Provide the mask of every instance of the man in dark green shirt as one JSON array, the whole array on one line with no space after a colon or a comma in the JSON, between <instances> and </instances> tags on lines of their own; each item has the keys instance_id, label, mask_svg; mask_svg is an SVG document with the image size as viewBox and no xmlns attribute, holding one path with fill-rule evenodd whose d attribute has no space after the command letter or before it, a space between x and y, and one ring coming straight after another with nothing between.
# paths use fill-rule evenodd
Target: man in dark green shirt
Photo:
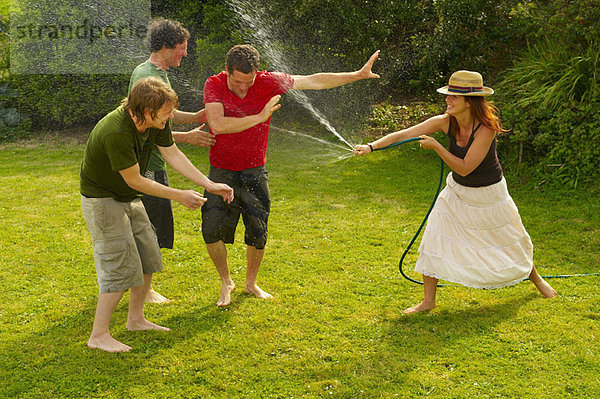
<instances>
[{"instance_id":1,"label":"man in dark green shirt","mask_svg":"<svg viewBox=\"0 0 600 399\"><path fill-rule=\"evenodd\" d=\"M127 324L128 330L169 330L145 319L143 312L144 301L154 273L162 270L162 263L157 238L140 199L141 193L177 201L190 209L198 209L206 200L198 192L191 190L178 190L145 178L143 173L147 165L150 146L143 146L146 141L157 145L166 162L185 177L210 192L221 196L229 203L233 198L233 190L225 184L214 183L201 173L175 145L170 131L164 128L172 117L178 102L176 93L160 79L152 77L142 79L134 85L129 95L118 108L103 118L92 131L86 145L80 173L80 189L83 215L91 235L99 289L98 301L93 329L87 346L111 352L127 352L130 347L114 339L109 332L110 319L125 290L130 289L130 300Z\"/></svg>"}]
</instances>

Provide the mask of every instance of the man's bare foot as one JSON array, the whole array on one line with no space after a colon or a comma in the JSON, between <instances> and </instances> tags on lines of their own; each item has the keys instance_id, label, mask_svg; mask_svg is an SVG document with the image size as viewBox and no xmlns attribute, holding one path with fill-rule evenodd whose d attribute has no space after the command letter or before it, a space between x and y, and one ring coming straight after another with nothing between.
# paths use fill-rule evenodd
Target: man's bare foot
<instances>
[{"instance_id":1,"label":"man's bare foot","mask_svg":"<svg viewBox=\"0 0 600 399\"><path fill-rule=\"evenodd\" d=\"M272 299L273 297L272 295L264 291L255 284L255 285L252 286L246 285L244 291L245 292L253 295L260 299Z\"/></svg>"},{"instance_id":2,"label":"man's bare foot","mask_svg":"<svg viewBox=\"0 0 600 399\"><path fill-rule=\"evenodd\" d=\"M122 352L127 352L131 350L131 347L120 342L115 339L111 336L109 332L99 335L91 335L88 341L87 346L92 349L98 349L113 353Z\"/></svg>"},{"instance_id":3,"label":"man's bare foot","mask_svg":"<svg viewBox=\"0 0 600 399\"><path fill-rule=\"evenodd\" d=\"M169 299L158 293L151 288L150 288L147 293L145 298L145 302L148 303L167 303L173 301Z\"/></svg>"},{"instance_id":4,"label":"man's bare foot","mask_svg":"<svg viewBox=\"0 0 600 399\"><path fill-rule=\"evenodd\" d=\"M434 307L435 309L435 303L430 303L422 302L417 305L406 309L402 312L405 314L409 314L418 313L420 312L432 310Z\"/></svg>"},{"instance_id":5,"label":"man's bare foot","mask_svg":"<svg viewBox=\"0 0 600 399\"><path fill-rule=\"evenodd\" d=\"M236 287L234 283L230 282L231 283L223 283L221 287L221 291L219 299L217 303L218 308L219 307L226 307L230 305L231 301L231 293L233 293L234 292Z\"/></svg>"},{"instance_id":6,"label":"man's bare foot","mask_svg":"<svg viewBox=\"0 0 600 399\"><path fill-rule=\"evenodd\" d=\"M126 326L127 329L131 331L150 330L170 331L170 329L166 327L160 326L147 320L145 318L138 321L134 321L128 320Z\"/></svg>"}]
</instances>

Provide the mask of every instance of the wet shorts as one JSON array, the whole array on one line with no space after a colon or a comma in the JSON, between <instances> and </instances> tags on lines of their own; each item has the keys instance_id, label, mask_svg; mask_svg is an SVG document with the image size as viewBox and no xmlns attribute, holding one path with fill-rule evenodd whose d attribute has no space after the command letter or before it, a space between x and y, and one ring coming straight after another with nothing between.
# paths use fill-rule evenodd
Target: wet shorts
<instances>
[{"instance_id":1,"label":"wet shorts","mask_svg":"<svg viewBox=\"0 0 600 399\"><path fill-rule=\"evenodd\" d=\"M205 192L206 202L202 208L202 231L204 240L208 245L220 241L227 243L234 243L235 232L241 213L245 228L245 244L262 250L265 246L267 239L267 224L270 211L270 195L268 181L268 172L264 166L237 171L231 171L210 166L209 179L215 182L229 184L234 190L234 200L228 205L220 196Z\"/></svg>"},{"instance_id":2,"label":"wet shorts","mask_svg":"<svg viewBox=\"0 0 600 399\"><path fill-rule=\"evenodd\" d=\"M93 250L100 293L120 292L144 284L143 274L148 274L162 271L162 264L160 250L155 232L149 220L145 209L140 199L136 199L130 202L119 202L111 198L88 198L81 195L81 203L83 215L92 238Z\"/></svg>"},{"instance_id":3,"label":"wet shorts","mask_svg":"<svg viewBox=\"0 0 600 399\"><path fill-rule=\"evenodd\" d=\"M165 248L172 249L174 241L174 221L171 201L167 199L143 194L142 201L152 224L155 228L160 248ZM146 171L144 176L165 186L169 186L169 181L166 169L161 171Z\"/></svg>"}]
</instances>

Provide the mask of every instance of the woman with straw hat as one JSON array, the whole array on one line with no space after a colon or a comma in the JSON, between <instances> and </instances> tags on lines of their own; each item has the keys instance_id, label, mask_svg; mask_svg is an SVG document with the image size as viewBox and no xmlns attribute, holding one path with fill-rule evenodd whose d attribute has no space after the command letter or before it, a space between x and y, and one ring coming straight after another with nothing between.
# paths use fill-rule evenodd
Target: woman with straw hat
<instances>
[{"instance_id":1,"label":"woman with straw hat","mask_svg":"<svg viewBox=\"0 0 600 399\"><path fill-rule=\"evenodd\" d=\"M533 244L523 225L517 208L509 194L496 151L496 135L505 132L500 123L496 107L487 101L485 97L494 94L493 89L484 86L482 76L476 72L460 70L452 74L448 85L438 89L439 93L446 94L446 112L409 128L392 133L369 144L355 146L354 155L364 155L397 142L416 137L421 138L420 143L421 148L434 150L452 170L447 177L446 186L441 192L431 213L420 246L415 271L423 274L424 301L405 310L404 314L432 310L435 306L436 290L439 279L455 282L469 287L493 289L512 285L529 278L544 297L549 298L557 295L553 288L538 274L533 264ZM442 130L449 138L449 149L445 148L430 135Z\"/></svg>"}]
</instances>

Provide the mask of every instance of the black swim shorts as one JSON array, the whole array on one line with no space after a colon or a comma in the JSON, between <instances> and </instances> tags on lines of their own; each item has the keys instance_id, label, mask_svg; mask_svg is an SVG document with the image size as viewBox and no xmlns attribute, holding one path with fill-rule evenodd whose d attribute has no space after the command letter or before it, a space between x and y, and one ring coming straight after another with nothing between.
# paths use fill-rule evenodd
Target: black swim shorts
<instances>
[{"instance_id":1,"label":"black swim shorts","mask_svg":"<svg viewBox=\"0 0 600 399\"><path fill-rule=\"evenodd\" d=\"M174 221L171 200L144 194L142 197L142 201L147 212L150 220L155 229L160 248L165 248L172 249L174 242ZM145 177L169 187L169 182L167 170L161 171L146 171Z\"/></svg>"},{"instance_id":2,"label":"black swim shorts","mask_svg":"<svg viewBox=\"0 0 600 399\"><path fill-rule=\"evenodd\" d=\"M231 171L210 166L209 179L215 182L229 184L234 190L234 200L228 205L220 196L205 192L206 202L202 208L202 231L204 240L208 245L220 241L227 243L234 243L235 232L241 213L245 228L245 243L258 249L264 249L267 239L267 224L270 211L270 194L268 182L268 172L264 166L237 171Z\"/></svg>"}]
</instances>

